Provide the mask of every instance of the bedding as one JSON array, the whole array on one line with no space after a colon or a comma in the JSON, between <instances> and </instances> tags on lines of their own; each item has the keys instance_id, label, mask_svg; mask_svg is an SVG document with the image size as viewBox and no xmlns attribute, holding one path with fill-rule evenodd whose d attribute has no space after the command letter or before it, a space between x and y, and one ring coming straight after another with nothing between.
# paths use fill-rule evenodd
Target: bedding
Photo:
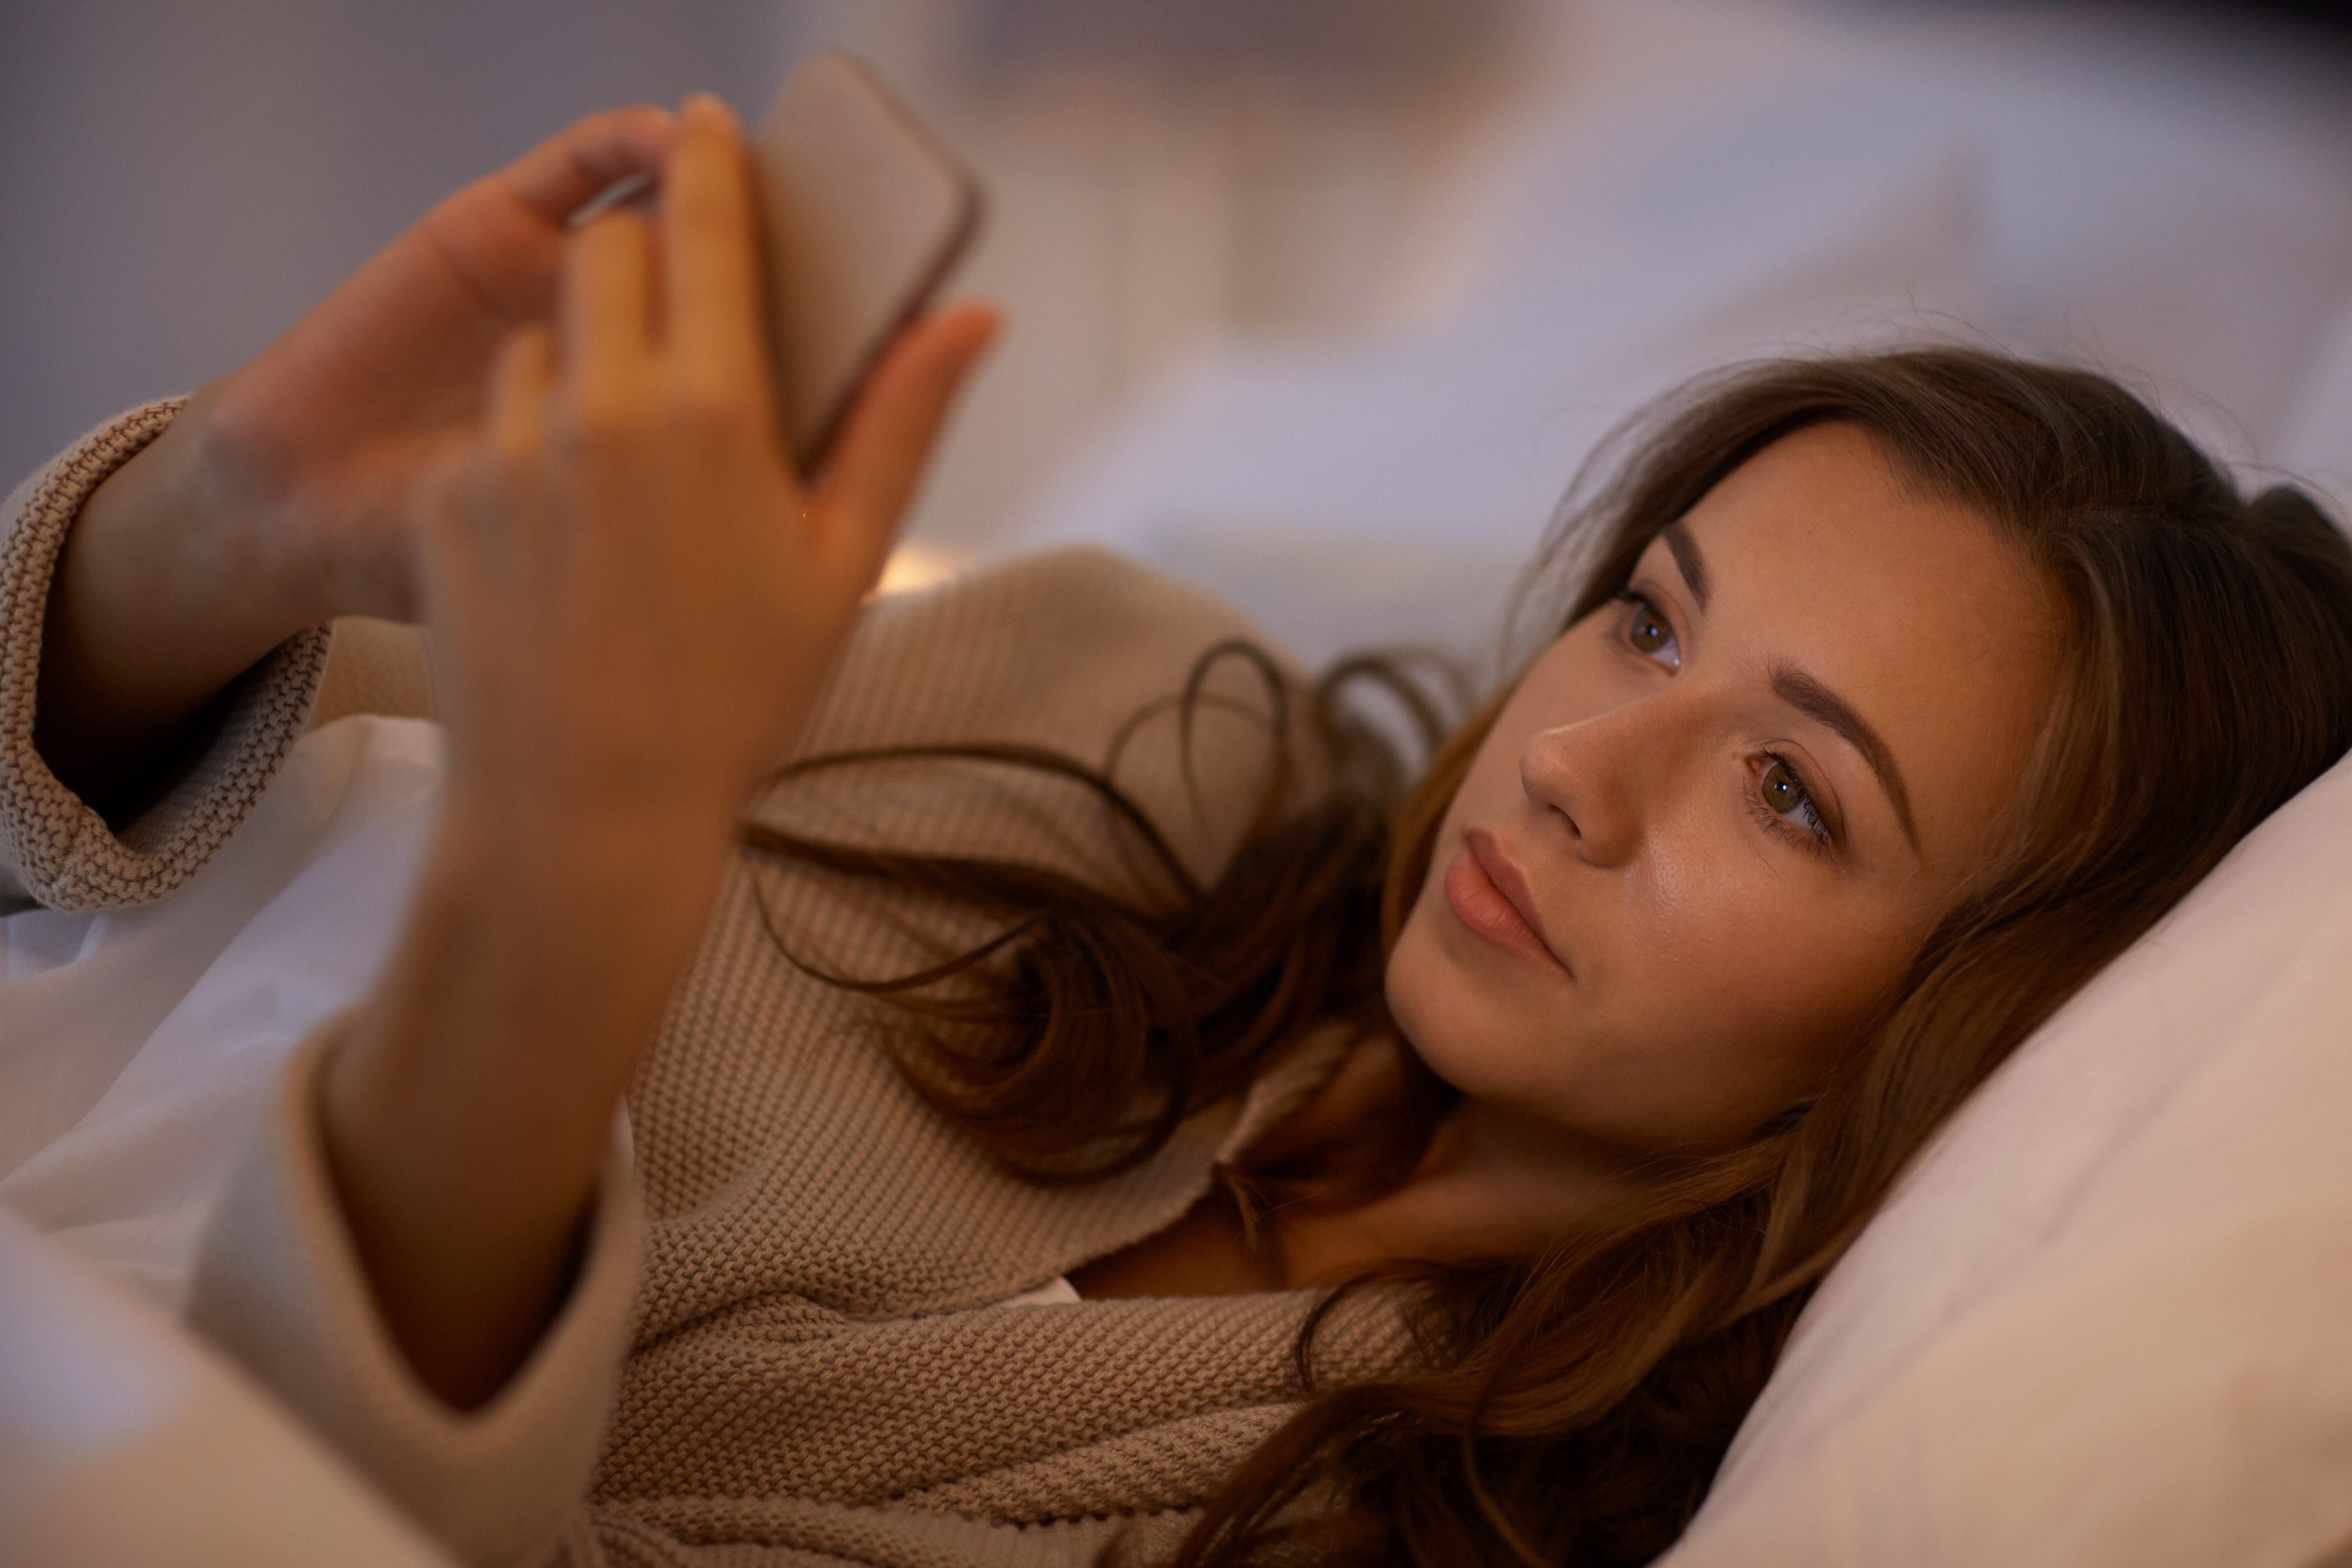
<instances>
[{"instance_id":1,"label":"bedding","mask_svg":"<svg viewBox=\"0 0 2352 1568\"><path fill-rule=\"evenodd\" d=\"M236 1563L241 1568L455 1568L451 1560L239 1369L120 1282L0 1206L0 1563L51 1568L113 1568L143 1563Z\"/></svg>"},{"instance_id":2,"label":"bedding","mask_svg":"<svg viewBox=\"0 0 2352 1568\"><path fill-rule=\"evenodd\" d=\"M424 721L376 719L336 725L300 742L246 826L177 897L135 908L68 913L37 908L0 919L0 1066L9 1086L8 1145L0 1163L0 1205L172 1312L183 1307L202 1230L286 1055L323 1021L366 992L395 931L437 793L442 732Z\"/></svg>"},{"instance_id":3,"label":"bedding","mask_svg":"<svg viewBox=\"0 0 2352 1568\"><path fill-rule=\"evenodd\" d=\"M2352 500L2352 46L2218 18L2094 6L1866 5L1814 0L1572 0L1538 8L1548 27L1527 51L1517 100L1450 208L1444 244L1400 236L1402 255L1437 254L1398 285L1423 304L1384 331L1336 343L1236 336L1137 397L991 552L1091 540L1202 584L1256 617L1309 665L1367 643L1427 643L1489 658L1501 606L1570 477L1622 416L1695 374L1748 356L1941 336L2080 359L2146 391L2202 441L2256 474L2299 473L2340 500Z\"/></svg>"}]
</instances>

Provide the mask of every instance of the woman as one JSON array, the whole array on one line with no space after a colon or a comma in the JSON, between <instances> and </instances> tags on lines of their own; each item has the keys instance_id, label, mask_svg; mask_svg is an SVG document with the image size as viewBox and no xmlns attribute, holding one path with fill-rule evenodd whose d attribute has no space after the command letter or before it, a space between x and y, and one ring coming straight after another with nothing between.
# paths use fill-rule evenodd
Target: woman
<instances>
[{"instance_id":1,"label":"woman","mask_svg":"<svg viewBox=\"0 0 2352 1568\"><path fill-rule=\"evenodd\" d=\"M2176 433L2103 380L1950 351L1755 369L1694 390L1564 530L1552 560L1570 589L1526 671L1450 737L1406 798L1364 732L1271 670L1253 707L1220 612L1099 560L1034 566L870 617L825 685L954 384L991 329L973 310L919 324L892 353L813 490L783 469L770 436L737 135L709 102L593 123L445 206L237 377L106 435L14 525L10 632L39 614L37 731L8 752L15 870L55 905L161 894L228 828L296 731L337 615L425 616L451 745L443 809L397 955L372 997L301 1052L204 1258L194 1315L473 1558L683 1561L697 1543L764 1546L780 1561L1073 1561L1112 1548L1191 1560L1647 1561L1681 1529L1803 1300L1931 1130L2034 1026L2352 739L2352 552L2291 491L2245 501ZM559 226L601 184L660 161L663 215ZM610 1126L626 1089L652 1225L629 1331L637 1223ZM1058 1275L1064 1305L1010 1312L1000 1304ZM625 1331L634 1342L608 1429L601 1393ZM1150 713L1194 668L1173 732ZM134 824L111 837L66 790Z\"/></svg>"}]
</instances>

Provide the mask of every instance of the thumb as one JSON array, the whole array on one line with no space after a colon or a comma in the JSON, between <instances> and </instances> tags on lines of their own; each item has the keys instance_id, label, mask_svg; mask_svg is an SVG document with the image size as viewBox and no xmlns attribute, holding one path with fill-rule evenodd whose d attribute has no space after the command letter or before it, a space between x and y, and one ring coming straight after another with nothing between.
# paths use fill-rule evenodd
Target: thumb
<instances>
[{"instance_id":1,"label":"thumb","mask_svg":"<svg viewBox=\"0 0 2352 1568\"><path fill-rule=\"evenodd\" d=\"M999 331L1000 317L990 305L965 304L916 321L896 339L854 406L812 501L812 513L827 531L840 530L870 551L872 573L878 574L888 545L919 482L945 417L968 373ZM849 539L836 538L827 543L848 549Z\"/></svg>"}]
</instances>

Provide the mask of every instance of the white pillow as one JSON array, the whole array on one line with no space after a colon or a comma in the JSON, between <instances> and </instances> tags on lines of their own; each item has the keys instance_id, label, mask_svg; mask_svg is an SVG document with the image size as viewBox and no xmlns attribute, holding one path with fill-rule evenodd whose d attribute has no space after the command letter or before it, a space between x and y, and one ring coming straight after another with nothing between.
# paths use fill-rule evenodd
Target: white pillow
<instances>
[{"instance_id":1,"label":"white pillow","mask_svg":"<svg viewBox=\"0 0 2352 1568\"><path fill-rule=\"evenodd\" d=\"M2152 1568L2315 1563L2352 1543L2352 761L2321 778L2249 837L2179 908L2053 1019L1968 1103L1822 1287L1685 1542L1664 1561L1675 1567L1871 1564Z\"/></svg>"}]
</instances>

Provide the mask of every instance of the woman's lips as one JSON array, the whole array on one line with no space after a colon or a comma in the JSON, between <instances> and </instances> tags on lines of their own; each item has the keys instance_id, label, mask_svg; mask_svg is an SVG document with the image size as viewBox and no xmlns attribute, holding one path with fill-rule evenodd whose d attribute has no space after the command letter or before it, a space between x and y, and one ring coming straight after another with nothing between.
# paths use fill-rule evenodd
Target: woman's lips
<instances>
[{"instance_id":1,"label":"woman's lips","mask_svg":"<svg viewBox=\"0 0 2352 1568\"><path fill-rule=\"evenodd\" d=\"M1570 968L1542 933L1525 877L1486 830L1473 828L1467 834L1447 869L1443 883L1449 906L1465 927L1493 942L1521 952L1565 973Z\"/></svg>"}]
</instances>

